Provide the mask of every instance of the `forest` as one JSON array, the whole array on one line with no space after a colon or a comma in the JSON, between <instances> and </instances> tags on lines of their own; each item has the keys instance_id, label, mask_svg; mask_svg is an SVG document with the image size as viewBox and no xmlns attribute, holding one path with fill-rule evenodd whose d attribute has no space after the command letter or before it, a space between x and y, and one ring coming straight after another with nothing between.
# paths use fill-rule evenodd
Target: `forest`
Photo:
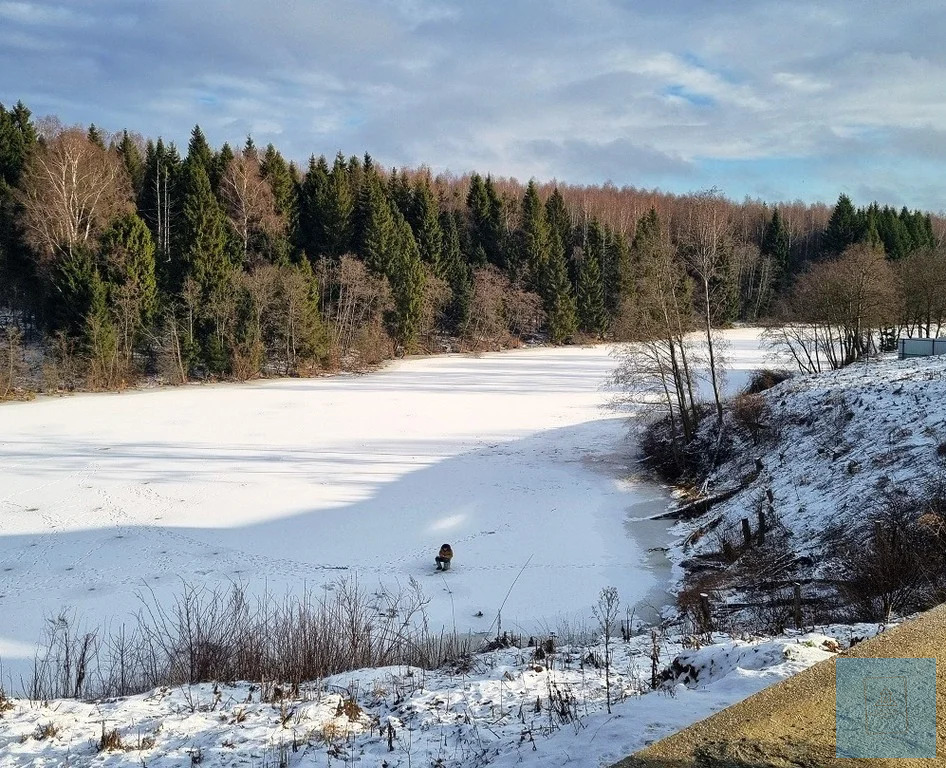
<instances>
[{"instance_id":1,"label":"forest","mask_svg":"<svg viewBox=\"0 0 946 768\"><path fill-rule=\"evenodd\" d=\"M838 367L902 335L936 335L946 311L946 219L928 213L873 204L857 209L843 193L834 205L730 200L713 188L684 196L611 184L584 186L412 169L382 168L369 156L313 155L300 167L272 145L213 148L197 125L183 154L174 144L128 132L64 124L54 117L36 119L25 105L0 106L0 399L42 391L119 389L148 377L171 384L204 379L247 379L369 367L393 356L422 352L498 349L534 341L556 344L599 340L662 341L673 367L674 343L693 331L705 330L713 366L712 329L737 321L773 323L801 365Z\"/></svg>"}]
</instances>

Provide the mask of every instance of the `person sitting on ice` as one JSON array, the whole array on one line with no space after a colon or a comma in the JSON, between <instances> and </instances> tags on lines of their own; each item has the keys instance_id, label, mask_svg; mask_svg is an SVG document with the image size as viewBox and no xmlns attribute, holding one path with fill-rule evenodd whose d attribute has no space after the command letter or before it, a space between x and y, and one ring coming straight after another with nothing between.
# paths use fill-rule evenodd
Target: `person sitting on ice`
<instances>
[{"instance_id":1,"label":"person sitting on ice","mask_svg":"<svg viewBox=\"0 0 946 768\"><path fill-rule=\"evenodd\" d=\"M448 544L443 544L440 549L438 554L435 559L437 570L442 570L444 571L449 570L451 561L453 554L452 547Z\"/></svg>"}]
</instances>

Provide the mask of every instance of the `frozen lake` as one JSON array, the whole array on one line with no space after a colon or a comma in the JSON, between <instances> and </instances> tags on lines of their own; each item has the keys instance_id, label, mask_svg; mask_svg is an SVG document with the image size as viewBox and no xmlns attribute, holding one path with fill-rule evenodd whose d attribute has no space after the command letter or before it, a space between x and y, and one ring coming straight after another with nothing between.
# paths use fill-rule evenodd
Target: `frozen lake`
<instances>
[{"instance_id":1,"label":"frozen lake","mask_svg":"<svg viewBox=\"0 0 946 768\"><path fill-rule=\"evenodd\" d=\"M543 348L471 357L451 356L400 361L369 375L188 387L52 399L0 406L0 653L5 681L16 680L32 656L46 617L69 608L87 622L121 621L140 606L136 593L148 588L160 597L180 591L182 582L219 584L234 580L278 594L354 576L366 587L407 585L414 576L430 599L430 624L474 632L489 631L508 590L527 561L501 612L503 628L528 632L586 620L601 588L613 584L629 607L659 602L670 571L662 557L646 550L665 541L662 527L628 521L667 503L661 488L630 479L632 453L625 418L604 408L609 396L601 387L616 363L606 346L586 348ZM454 545L454 567L444 579L433 568L433 556L444 541ZM745 358L758 357L753 335Z\"/></svg>"}]
</instances>

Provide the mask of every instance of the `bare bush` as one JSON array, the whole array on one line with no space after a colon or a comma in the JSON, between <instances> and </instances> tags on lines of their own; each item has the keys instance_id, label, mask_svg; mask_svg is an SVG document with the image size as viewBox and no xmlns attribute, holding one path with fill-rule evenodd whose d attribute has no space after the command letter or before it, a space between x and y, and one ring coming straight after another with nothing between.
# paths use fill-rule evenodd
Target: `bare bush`
<instances>
[{"instance_id":1,"label":"bare bush","mask_svg":"<svg viewBox=\"0 0 946 768\"><path fill-rule=\"evenodd\" d=\"M842 574L839 585L841 592L859 608L865 617L875 620L889 621L894 612L902 614L929 606L934 580L931 573L931 539L919 522L917 503L909 498L890 496L882 502L872 517L858 528L847 531L838 551Z\"/></svg>"},{"instance_id":2,"label":"bare bush","mask_svg":"<svg viewBox=\"0 0 946 768\"><path fill-rule=\"evenodd\" d=\"M760 393L767 390L788 379L791 378L791 372L783 370L762 369L754 372L751 376L748 383L743 390L743 394L751 395Z\"/></svg>"},{"instance_id":3,"label":"bare bush","mask_svg":"<svg viewBox=\"0 0 946 768\"><path fill-rule=\"evenodd\" d=\"M748 435L754 445L758 444L760 436L764 433L767 408L764 398L758 394L743 394L734 398L729 404L729 409L736 425Z\"/></svg>"},{"instance_id":4,"label":"bare bush","mask_svg":"<svg viewBox=\"0 0 946 768\"><path fill-rule=\"evenodd\" d=\"M370 593L355 580L348 578L317 596L310 592L281 599L266 595L251 601L240 584L225 590L187 586L170 604L162 604L151 594L142 597L143 605L134 626L116 631L77 632L69 616L61 616L51 623L44 652L37 656L29 689L32 699L129 695L157 687L215 681L256 680L280 681L289 686L355 669L402 664L432 668L471 652L471 640L456 634L432 634L424 612L427 601L416 581L400 593Z\"/></svg>"},{"instance_id":5,"label":"bare bush","mask_svg":"<svg viewBox=\"0 0 946 768\"><path fill-rule=\"evenodd\" d=\"M22 379L25 369L22 346L22 332L14 326L8 326L0 330L0 401L13 396L22 383Z\"/></svg>"}]
</instances>

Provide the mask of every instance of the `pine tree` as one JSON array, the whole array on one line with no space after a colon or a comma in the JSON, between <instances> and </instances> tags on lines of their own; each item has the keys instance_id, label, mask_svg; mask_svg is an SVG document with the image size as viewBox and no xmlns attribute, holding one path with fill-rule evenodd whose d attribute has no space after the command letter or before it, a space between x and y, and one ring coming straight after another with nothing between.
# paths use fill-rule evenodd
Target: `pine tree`
<instances>
[{"instance_id":1,"label":"pine tree","mask_svg":"<svg viewBox=\"0 0 946 768\"><path fill-rule=\"evenodd\" d=\"M590 246L590 241L584 250L578 273L577 306L578 325L581 330L600 338L608 326L604 302L604 294L600 269L600 252Z\"/></svg>"},{"instance_id":2,"label":"pine tree","mask_svg":"<svg viewBox=\"0 0 946 768\"><path fill-rule=\"evenodd\" d=\"M861 236L861 229L858 222L858 217L849 197L842 193L839 198L823 235L823 249L825 253L832 255L839 255L849 246L857 242Z\"/></svg>"}]
</instances>

